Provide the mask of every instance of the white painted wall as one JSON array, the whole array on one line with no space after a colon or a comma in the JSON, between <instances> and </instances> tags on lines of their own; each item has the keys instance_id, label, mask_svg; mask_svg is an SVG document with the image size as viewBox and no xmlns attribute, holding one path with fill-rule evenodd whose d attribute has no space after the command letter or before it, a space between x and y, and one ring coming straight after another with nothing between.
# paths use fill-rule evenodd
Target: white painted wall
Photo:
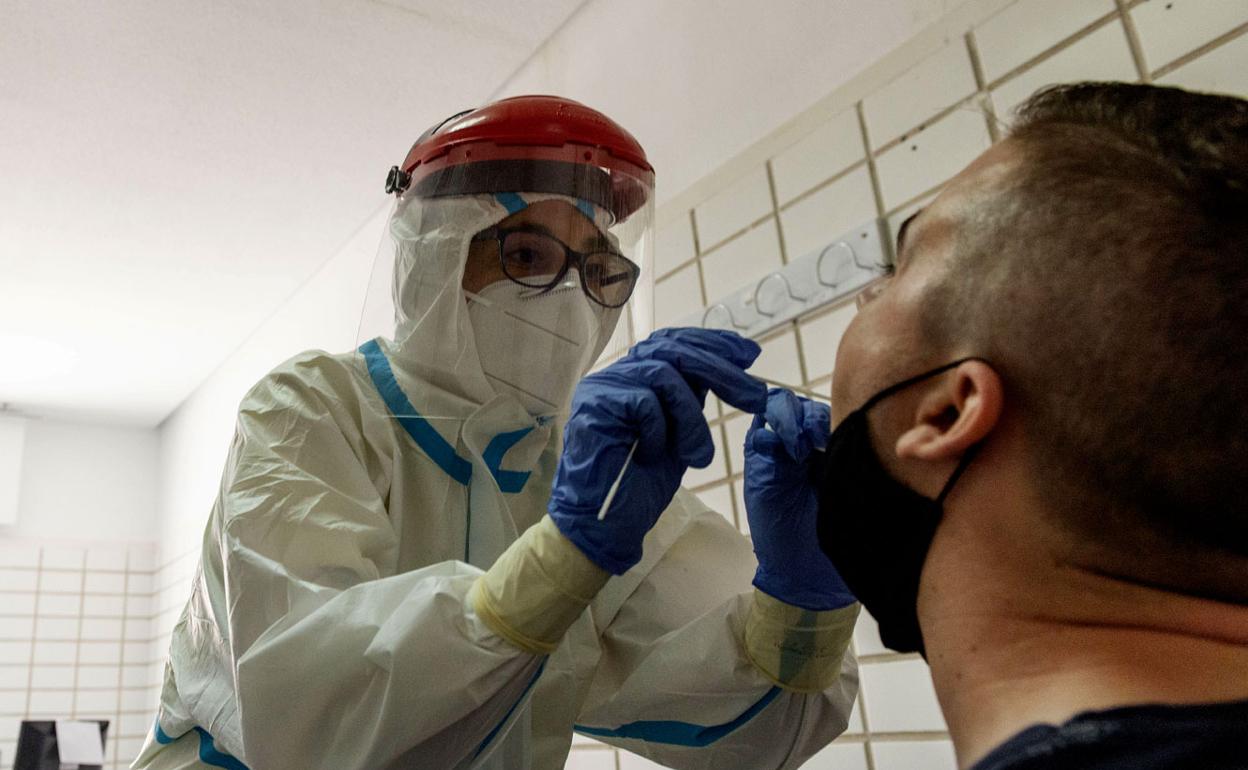
<instances>
[{"instance_id":1,"label":"white painted wall","mask_svg":"<svg viewBox=\"0 0 1248 770\"><path fill-rule=\"evenodd\" d=\"M578 99L610 115L639 139L656 169L658 201L660 205L807 108L965 0L791 0L769 3L710 0L595 0L584 5L496 94L554 93Z\"/></svg>"},{"instance_id":2,"label":"white painted wall","mask_svg":"<svg viewBox=\"0 0 1248 770\"><path fill-rule=\"evenodd\" d=\"M161 564L166 565L197 549L217 490L233 431L238 404L251 386L279 363L309 348L340 352L354 348L365 293L388 208L380 197L378 213L355 233L351 240L247 339L160 427L159 489Z\"/></svg>"},{"instance_id":3,"label":"white painted wall","mask_svg":"<svg viewBox=\"0 0 1248 770\"><path fill-rule=\"evenodd\" d=\"M16 526L0 527L0 539L25 539L43 541L106 542L155 541L157 526L156 506L158 433L152 429L93 425L38 419L27 421Z\"/></svg>"}]
</instances>

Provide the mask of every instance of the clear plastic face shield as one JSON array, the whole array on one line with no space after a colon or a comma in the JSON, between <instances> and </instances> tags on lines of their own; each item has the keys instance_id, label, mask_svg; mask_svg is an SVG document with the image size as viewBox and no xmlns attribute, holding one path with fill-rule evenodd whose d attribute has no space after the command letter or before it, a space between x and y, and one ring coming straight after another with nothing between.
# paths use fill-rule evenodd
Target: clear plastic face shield
<instances>
[{"instance_id":1,"label":"clear plastic face shield","mask_svg":"<svg viewBox=\"0 0 1248 770\"><path fill-rule=\"evenodd\" d=\"M506 159L445 166L421 176L418 169L394 204L374 265L356 342L361 365L374 375L384 362L402 394L383 399L395 418L409 410L427 419L462 419L487 402L512 402L533 418L557 420L566 413L576 382L597 364L614 360L653 329L653 175L585 147L510 148Z\"/></svg>"}]
</instances>

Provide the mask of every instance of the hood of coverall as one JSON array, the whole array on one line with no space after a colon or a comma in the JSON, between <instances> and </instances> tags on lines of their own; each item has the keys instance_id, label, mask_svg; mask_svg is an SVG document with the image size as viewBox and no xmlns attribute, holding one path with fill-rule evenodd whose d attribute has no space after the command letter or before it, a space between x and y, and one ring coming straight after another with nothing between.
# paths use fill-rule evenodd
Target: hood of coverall
<instances>
[{"instance_id":1,"label":"hood of coverall","mask_svg":"<svg viewBox=\"0 0 1248 770\"><path fill-rule=\"evenodd\" d=\"M472 238L515 212L493 194L481 194L423 198L405 195L397 200L381 245L361 325L361 344L372 338L383 314L393 307L393 333L379 335L387 357L405 391L433 386L447 396L454 414L430 414L429 409L441 410L444 405L416 405L424 418L458 417L498 397L511 395L507 386L488 376L483 365L463 281ZM592 325L576 338L586 346L585 365L574 377L581 377L597 360L614 358L626 350L636 324L627 322L629 308L605 308L586 300ZM606 238L616 243L609 211L565 195L524 193L510 197L527 205L546 200L563 201L582 212ZM517 363L533 372L551 371L548 351L516 349ZM643 295L647 308L652 301L653 284L642 275L633 296ZM388 276L389 296L384 295L382 280Z\"/></svg>"}]
</instances>

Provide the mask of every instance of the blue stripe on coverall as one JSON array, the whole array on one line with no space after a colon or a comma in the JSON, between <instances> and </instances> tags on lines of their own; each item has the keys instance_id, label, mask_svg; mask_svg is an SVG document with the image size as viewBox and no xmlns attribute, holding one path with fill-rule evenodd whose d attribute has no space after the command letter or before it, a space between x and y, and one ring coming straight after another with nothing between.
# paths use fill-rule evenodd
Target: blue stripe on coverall
<instances>
[{"instance_id":1,"label":"blue stripe on coverall","mask_svg":"<svg viewBox=\"0 0 1248 770\"><path fill-rule=\"evenodd\" d=\"M461 484L467 485L471 478L472 464L459 455L454 449L416 410L399 386L388 361L377 340L371 340L358 348L364 355L371 380L391 413L422 450L446 473ZM530 476L531 472L509 471L501 468L502 459L508 450L533 430L531 426L519 430L502 433L494 437L486 447L482 458L503 493L517 493L522 491Z\"/></svg>"},{"instance_id":2,"label":"blue stripe on coverall","mask_svg":"<svg viewBox=\"0 0 1248 770\"><path fill-rule=\"evenodd\" d=\"M389 363L376 340L370 340L359 348L365 357L369 375L387 407L420 448L448 475L462 485L468 485L472 470L471 463L459 456L454 449L415 409L397 383Z\"/></svg>"},{"instance_id":3,"label":"blue stripe on coverall","mask_svg":"<svg viewBox=\"0 0 1248 770\"><path fill-rule=\"evenodd\" d=\"M735 719L721 725L705 726L670 720L639 721L625 724L617 728L603 728L575 725L575 730L583 734L598 737L611 737L642 740L646 742L691 747L705 747L732 733L759 713L780 694L780 688L773 686L761 699Z\"/></svg>"},{"instance_id":4,"label":"blue stripe on coverall","mask_svg":"<svg viewBox=\"0 0 1248 770\"><path fill-rule=\"evenodd\" d=\"M546 661L543 659L536 672L517 700L506 713L500 721L480 743L473 755L473 759L477 758L482 752L494 739L516 710L523 702L543 672Z\"/></svg>"},{"instance_id":5,"label":"blue stripe on coverall","mask_svg":"<svg viewBox=\"0 0 1248 770\"><path fill-rule=\"evenodd\" d=\"M198 753L200 761L209 766L225 768L229 770L249 770L246 765L236 758L217 749L211 734L197 726L193 728L199 738L199 744ZM165 733L157 720L155 724L155 737L157 742L162 745L173 743L176 739Z\"/></svg>"}]
</instances>

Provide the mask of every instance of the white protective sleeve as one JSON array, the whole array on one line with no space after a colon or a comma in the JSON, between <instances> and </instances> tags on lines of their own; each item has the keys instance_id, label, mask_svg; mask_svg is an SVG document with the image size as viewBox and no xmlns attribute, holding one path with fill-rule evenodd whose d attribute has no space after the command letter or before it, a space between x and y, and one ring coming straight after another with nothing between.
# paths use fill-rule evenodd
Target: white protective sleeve
<instances>
[{"instance_id":1,"label":"white protective sleeve","mask_svg":"<svg viewBox=\"0 0 1248 770\"><path fill-rule=\"evenodd\" d=\"M579 721L577 731L645 756L668 767L690 770L732 767L796 768L845 730L857 691L857 664L847 645L859 605L824 613L795 612L822 620L819 635L835 648L821 683L825 689L812 693L778 685L751 658L746 649L746 629L761 619L753 616L759 603L750 586L756 562L748 541L720 515L706 508L695 496L682 490L663 517L686 522L677 530L659 526L646 541L647 555L636 571L610 582L598 597L613 606L610 594L622 591L629 594L602 634L603 656ZM775 636L771 630L761 630L759 636ZM779 603L765 596L767 606Z\"/></svg>"},{"instance_id":2,"label":"white protective sleeve","mask_svg":"<svg viewBox=\"0 0 1248 770\"><path fill-rule=\"evenodd\" d=\"M374 454L347 405L313 379L278 373L266 378L244 402L216 508L206 536L202 573L171 652L179 703L165 709L163 729L201 727L214 737L217 747L238 757L254 770L297 767L372 770L393 765L449 768L465 766L533 683L542 661L500 638L477 618L465 599L480 570L453 560L398 574L399 541L393 516L411 523L430 519L429 511L389 511L378 487L397 495L390 475L402 474ZM422 499L408 488L406 502Z\"/></svg>"},{"instance_id":3,"label":"white protective sleeve","mask_svg":"<svg viewBox=\"0 0 1248 770\"><path fill-rule=\"evenodd\" d=\"M523 651L490 628L474 610L468 594L482 571L453 560L402 573L395 521L439 520L424 511L387 511L401 471L377 454L339 388L321 389L302 378L278 374L261 383L246 399L206 541L201 575L171 652L176 697L162 706L161 724L174 738L197 726L254 770L285 767L361 770L392 766L467 768L531 687L546 658ZM607 582L589 607L601 650L589 684L575 687L581 731L677 768L795 767L844 730L856 690L856 666L846 653L840 675L825 692L806 694L775 686L745 651L746 628L754 605L749 586L754 563L748 540L683 491L646 541L646 557L632 572ZM409 487L406 502L424 499Z\"/></svg>"}]
</instances>

